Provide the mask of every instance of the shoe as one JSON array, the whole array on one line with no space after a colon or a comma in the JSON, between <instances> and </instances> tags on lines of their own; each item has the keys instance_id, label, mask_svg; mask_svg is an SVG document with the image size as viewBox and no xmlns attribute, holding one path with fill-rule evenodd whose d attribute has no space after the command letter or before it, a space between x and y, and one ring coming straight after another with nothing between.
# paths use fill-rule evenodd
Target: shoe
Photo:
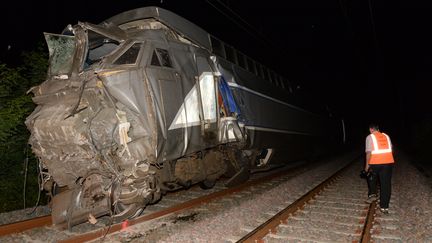
<instances>
[{"instance_id":1,"label":"shoe","mask_svg":"<svg viewBox=\"0 0 432 243\"><path fill-rule=\"evenodd\" d=\"M367 203L372 203L372 202L377 200L377 195L376 194L373 194L369 195L367 200L364 201Z\"/></svg>"},{"instance_id":2,"label":"shoe","mask_svg":"<svg viewBox=\"0 0 432 243\"><path fill-rule=\"evenodd\" d=\"M389 209L387 208L380 208L380 211L384 214L389 214Z\"/></svg>"}]
</instances>

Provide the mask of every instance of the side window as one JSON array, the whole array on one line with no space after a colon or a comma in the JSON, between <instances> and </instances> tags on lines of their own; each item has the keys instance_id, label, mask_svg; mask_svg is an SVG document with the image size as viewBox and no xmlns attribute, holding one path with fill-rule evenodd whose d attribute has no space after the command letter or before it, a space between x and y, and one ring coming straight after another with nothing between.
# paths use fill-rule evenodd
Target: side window
<instances>
[{"instance_id":1,"label":"side window","mask_svg":"<svg viewBox=\"0 0 432 243\"><path fill-rule=\"evenodd\" d=\"M256 63L256 68L257 66L258 73L261 78L265 79L263 70L262 66L258 63Z\"/></svg>"},{"instance_id":2,"label":"side window","mask_svg":"<svg viewBox=\"0 0 432 243\"><path fill-rule=\"evenodd\" d=\"M236 63L235 56L235 50L229 46L227 45L225 45L225 49L226 59L231 62L234 63Z\"/></svg>"},{"instance_id":3,"label":"side window","mask_svg":"<svg viewBox=\"0 0 432 243\"><path fill-rule=\"evenodd\" d=\"M154 50L152 56L151 61L151 65L156 66L161 66L158 55L157 56L156 50Z\"/></svg>"},{"instance_id":4,"label":"side window","mask_svg":"<svg viewBox=\"0 0 432 243\"><path fill-rule=\"evenodd\" d=\"M237 53L236 51L237 57L238 65L244 69L246 69L246 67L245 58L243 54L237 51Z\"/></svg>"},{"instance_id":5,"label":"side window","mask_svg":"<svg viewBox=\"0 0 432 243\"><path fill-rule=\"evenodd\" d=\"M161 49L157 48L156 50L159 56L161 63L162 66L167 67L173 67L170 58L168 51L164 49Z\"/></svg>"},{"instance_id":6,"label":"side window","mask_svg":"<svg viewBox=\"0 0 432 243\"><path fill-rule=\"evenodd\" d=\"M278 76L279 84L283 89L286 89L284 82L281 76Z\"/></svg>"},{"instance_id":7,"label":"side window","mask_svg":"<svg viewBox=\"0 0 432 243\"><path fill-rule=\"evenodd\" d=\"M278 86L278 80L277 80L275 75L273 71L269 70L270 78L273 84L277 86Z\"/></svg>"},{"instance_id":8,"label":"side window","mask_svg":"<svg viewBox=\"0 0 432 243\"><path fill-rule=\"evenodd\" d=\"M217 55L223 57L225 57L223 43L214 37L212 35L210 38L213 52Z\"/></svg>"},{"instance_id":9,"label":"side window","mask_svg":"<svg viewBox=\"0 0 432 243\"><path fill-rule=\"evenodd\" d=\"M266 67L262 66L263 68L264 79L271 82L268 70Z\"/></svg>"},{"instance_id":10,"label":"side window","mask_svg":"<svg viewBox=\"0 0 432 243\"><path fill-rule=\"evenodd\" d=\"M99 61L104 57L108 55L118 48L119 44L119 42L103 35L97 33L93 31L88 31L88 51L85 63L85 68L87 68L94 63L98 62Z\"/></svg>"},{"instance_id":11,"label":"side window","mask_svg":"<svg viewBox=\"0 0 432 243\"><path fill-rule=\"evenodd\" d=\"M254 74L257 74L255 66L255 64L252 59L248 58L247 59L247 66L249 71Z\"/></svg>"},{"instance_id":12,"label":"side window","mask_svg":"<svg viewBox=\"0 0 432 243\"><path fill-rule=\"evenodd\" d=\"M173 67L168 51L164 49L158 48L156 48L153 52L151 60L151 65L158 66L168 67L172 68Z\"/></svg>"},{"instance_id":13,"label":"side window","mask_svg":"<svg viewBox=\"0 0 432 243\"><path fill-rule=\"evenodd\" d=\"M135 43L114 62L114 64L118 65L129 64L135 64L137 60L138 55L141 47L141 43Z\"/></svg>"}]
</instances>

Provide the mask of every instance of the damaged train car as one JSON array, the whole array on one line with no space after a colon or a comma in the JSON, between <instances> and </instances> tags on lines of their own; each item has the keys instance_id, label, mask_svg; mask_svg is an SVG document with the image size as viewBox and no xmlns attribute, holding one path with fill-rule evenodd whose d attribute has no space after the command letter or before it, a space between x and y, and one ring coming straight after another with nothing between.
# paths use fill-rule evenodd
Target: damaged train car
<instances>
[{"instance_id":1,"label":"damaged train car","mask_svg":"<svg viewBox=\"0 0 432 243\"><path fill-rule=\"evenodd\" d=\"M165 192L199 183L204 188L211 188L219 177L228 176L228 186L246 180L251 170L258 168L267 168L280 161L291 161L304 158L332 145L341 144L344 137L343 121L297 97L284 78L176 14L158 7L145 7L117 14L98 25L84 22L67 26L61 34L45 34L50 56L47 80L40 85L31 89L36 108L25 122L31 132L30 143L33 151L39 159L44 188L52 197L52 217L55 224L67 223L73 225L86 221L89 214L97 217L108 215L120 220L139 215L147 205L158 201ZM279 155L284 160L276 160Z\"/></svg>"}]
</instances>

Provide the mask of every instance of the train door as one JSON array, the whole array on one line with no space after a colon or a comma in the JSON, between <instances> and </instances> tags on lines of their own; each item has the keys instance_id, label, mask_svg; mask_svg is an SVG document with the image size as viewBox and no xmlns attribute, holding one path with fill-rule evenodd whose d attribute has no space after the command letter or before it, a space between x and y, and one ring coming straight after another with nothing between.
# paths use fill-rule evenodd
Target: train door
<instances>
[{"instance_id":1,"label":"train door","mask_svg":"<svg viewBox=\"0 0 432 243\"><path fill-rule=\"evenodd\" d=\"M146 53L150 53L146 67L146 74L153 91L153 97L156 114L156 119L159 123L158 140L158 151L160 160L171 160L216 145L217 139L217 119L216 94L215 81L213 77L213 73L207 56L198 49L182 43L166 41L168 42L153 42L146 47Z\"/></svg>"},{"instance_id":2,"label":"train door","mask_svg":"<svg viewBox=\"0 0 432 243\"><path fill-rule=\"evenodd\" d=\"M145 49L145 53L148 53L146 69L145 69L147 78L152 90L155 113L155 118L158 124L157 139L158 143L157 147L158 155L158 161L162 161L174 159L180 157L184 152L187 141L185 141L185 133L184 129L169 129L170 125L175 118L176 113L179 109L184 99L185 89L182 79L182 72L174 61L172 51L169 47L166 42L151 42Z\"/></svg>"}]
</instances>

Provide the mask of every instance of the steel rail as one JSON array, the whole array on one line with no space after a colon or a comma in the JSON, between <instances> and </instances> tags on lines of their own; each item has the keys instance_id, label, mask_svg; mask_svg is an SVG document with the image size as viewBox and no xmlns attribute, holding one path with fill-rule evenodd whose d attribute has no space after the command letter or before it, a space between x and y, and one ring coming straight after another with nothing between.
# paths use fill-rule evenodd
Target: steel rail
<instances>
[{"instance_id":1,"label":"steel rail","mask_svg":"<svg viewBox=\"0 0 432 243\"><path fill-rule=\"evenodd\" d=\"M252 186L260 184L285 175L291 173L295 173L299 172L304 168L311 165L310 164L306 165L301 165L257 179L258 180L249 181L240 185L230 188L216 192L210 194L205 196L190 200L186 202L181 203L169 208L164 209L150 214L144 215L134 219L128 220L127 225L130 226L134 225L158 218L183 211L192 208L197 207L203 204L226 196L234 193L239 192ZM105 236L122 230L123 226L122 227L123 222L121 222L91 232L86 233L63 240L58 243L70 243L85 242L100 238Z\"/></svg>"},{"instance_id":2,"label":"steel rail","mask_svg":"<svg viewBox=\"0 0 432 243\"><path fill-rule=\"evenodd\" d=\"M34 228L46 226L48 225L52 225L52 220L51 215L46 215L48 216L44 216L26 220L18 222L2 225L0 225L0 236L8 235L10 234L17 233Z\"/></svg>"},{"instance_id":3,"label":"steel rail","mask_svg":"<svg viewBox=\"0 0 432 243\"><path fill-rule=\"evenodd\" d=\"M368 212L363 229L363 230L360 241L362 243L367 243L371 241L371 232L373 224L375 217L376 201L373 201L369 206Z\"/></svg>"},{"instance_id":4,"label":"steel rail","mask_svg":"<svg viewBox=\"0 0 432 243\"><path fill-rule=\"evenodd\" d=\"M272 233L276 233L276 229L281 223L285 223L290 216L295 212L304 208L307 203L321 192L328 186L334 182L344 172L352 165L352 161L345 166L334 174L324 181L315 187L310 191L284 209L268 220L253 230L236 242L239 243L243 243L241 242L249 243L264 242L263 239L267 234Z\"/></svg>"}]
</instances>

